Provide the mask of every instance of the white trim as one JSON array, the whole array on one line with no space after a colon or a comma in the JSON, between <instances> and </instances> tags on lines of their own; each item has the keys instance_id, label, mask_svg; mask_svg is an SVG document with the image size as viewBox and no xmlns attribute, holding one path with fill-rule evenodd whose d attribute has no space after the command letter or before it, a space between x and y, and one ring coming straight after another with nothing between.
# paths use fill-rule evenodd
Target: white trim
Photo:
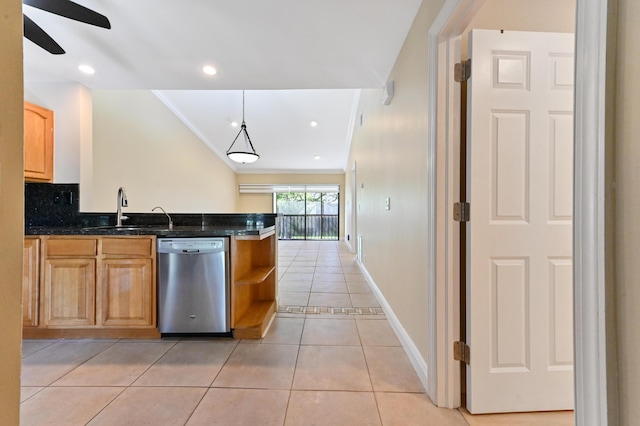
<instances>
[{"instance_id":1,"label":"white trim","mask_svg":"<svg viewBox=\"0 0 640 426\"><path fill-rule=\"evenodd\" d=\"M437 374L439 367L437 363L439 348L437 344L438 336L442 333L438 330L437 263L437 193L438 186L437 175L437 128L438 94L438 37L430 30L428 44L428 73L429 77L428 106L428 126L429 132L427 150L427 173L429 177L427 181L427 200L428 204L426 217L427 229L432 231L428 233L427 242L427 254L428 318L428 337L429 343L427 356L429 365L434 373L436 373L426 377L430 379L425 387L429 396L436 405L442 405L439 390L443 387L439 386Z\"/></svg>"},{"instance_id":2,"label":"white trim","mask_svg":"<svg viewBox=\"0 0 640 426\"><path fill-rule=\"evenodd\" d=\"M355 252L355 248L352 246L351 241L352 240L347 240L346 237L341 237L340 239L348 248L350 253L354 253Z\"/></svg>"},{"instance_id":3,"label":"white trim","mask_svg":"<svg viewBox=\"0 0 640 426\"><path fill-rule=\"evenodd\" d=\"M429 112L428 163L429 206L427 213L427 224L430 231L427 243L429 255L427 261L428 268L429 322L428 336L429 346L428 361L431 371L428 393L434 403L440 407L455 408L460 406L460 382L459 365L453 361L453 342L459 338L459 286L458 257L459 247L457 239L459 229L452 219L451 206L459 195L454 183L459 181L459 169L455 156L456 149L454 139L459 138L458 120L451 120L459 110L460 100L454 96L459 90L452 89L452 67L455 62L454 53L459 51L460 37L477 11L483 4L485 0L447 0L430 28L428 41L429 73L428 108Z\"/></svg>"},{"instance_id":4,"label":"white trim","mask_svg":"<svg viewBox=\"0 0 640 426\"><path fill-rule=\"evenodd\" d=\"M362 89L354 89L354 95L351 109L349 127L348 126L346 145L346 149L344 154L345 158L344 172L346 173L348 169L351 147L353 139L353 135L357 118L360 98L361 97Z\"/></svg>"},{"instance_id":5,"label":"white trim","mask_svg":"<svg viewBox=\"0 0 640 426\"><path fill-rule=\"evenodd\" d=\"M357 262L359 267L386 315L388 321L399 340L402 346L417 374L419 379L426 391L429 380L428 366L420 352L402 325L375 282L361 262Z\"/></svg>"},{"instance_id":6,"label":"white trim","mask_svg":"<svg viewBox=\"0 0 640 426\"><path fill-rule=\"evenodd\" d=\"M605 304L604 250L604 136L606 66L607 0L577 0L576 31L576 69L575 98L574 241L574 312L576 403L575 421L577 425L596 425L607 424L608 419ZM435 252L437 238L444 237L444 247L449 247L450 243L444 227L437 227L436 217L439 211L446 211L447 206L437 205L436 193L430 193L428 215L429 236L428 245L430 326L428 331L429 353L428 357L431 374L428 393L437 405L451 406L451 401L441 401L439 395L451 395L452 389L459 388L459 383L451 383L452 373L445 374L442 382L438 381L435 368L444 368L431 363L441 357L447 357L450 351L446 344L452 337L451 324L454 320L450 312L446 314L444 328L436 322L448 305L440 305L436 296L440 294L451 294L452 281L447 278L440 284L436 278L443 275L437 269L447 270L447 258ZM437 182L438 176L444 176L437 169L436 154L444 155L438 152L438 117L434 110L448 115L448 109L438 102L438 79L432 74L440 69L439 58L444 59L451 46L447 46L443 55L434 55L443 43L460 35L465 26L460 23L467 21L479 3L472 0L446 0L430 31L429 38L429 152L428 177L429 190L441 188L448 182Z\"/></svg>"},{"instance_id":7,"label":"white trim","mask_svg":"<svg viewBox=\"0 0 640 426\"><path fill-rule=\"evenodd\" d=\"M578 0L576 20L576 63L575 89L574 202L574 319L575 385L576 425L603 425L608 423L607 375L605 305L604 231L605 121L606 52L607 36L607 0Z\"/></svg>"}]
</instances>

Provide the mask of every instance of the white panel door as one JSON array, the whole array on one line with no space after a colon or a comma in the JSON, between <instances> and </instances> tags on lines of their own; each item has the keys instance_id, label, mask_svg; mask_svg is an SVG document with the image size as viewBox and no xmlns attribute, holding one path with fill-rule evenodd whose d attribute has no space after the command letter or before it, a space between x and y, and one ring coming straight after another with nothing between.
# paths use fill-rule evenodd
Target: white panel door
<instances>
[{"instance_id":1,"label":"white panel door","mask_svg":"<svg viewBox=\"0 0 640 426\"><path fill-rule=\"evenodd\" d=\"M467 181L471 215L467 233L467 342L471 349L471 360L467 372L467 404L471 413L534 411L573 409L572 229L573 81L573 35L489 30L473 30L470 35L469 50L472 61L472 73L468 83L468 144Z\"/></svg>"}]
</instances>

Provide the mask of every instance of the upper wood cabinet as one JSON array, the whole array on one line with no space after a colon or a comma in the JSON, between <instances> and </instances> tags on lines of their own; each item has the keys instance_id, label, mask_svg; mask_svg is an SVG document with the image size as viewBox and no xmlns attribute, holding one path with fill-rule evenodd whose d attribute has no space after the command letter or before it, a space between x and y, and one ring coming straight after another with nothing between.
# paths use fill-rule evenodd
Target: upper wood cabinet
<instances>
[{"instance_id":1,"label":"upper wood cabinet","mask_svg":"<svg viewBox=\"0 0 640 426\"><path fill-rule=\"evenodd\" d=\"M53 158L54 126L54 112L45 108L26 102L24 104L24 169L26 181L41 182L53 182Z\"/></svg>"}]
</instances>

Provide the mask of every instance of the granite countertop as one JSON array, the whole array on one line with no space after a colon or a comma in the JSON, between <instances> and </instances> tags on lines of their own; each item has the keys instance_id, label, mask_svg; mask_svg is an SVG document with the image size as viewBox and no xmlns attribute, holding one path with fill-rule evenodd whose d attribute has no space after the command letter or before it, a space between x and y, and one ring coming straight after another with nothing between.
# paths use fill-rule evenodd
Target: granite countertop
<instances>
[{"instance_id":1,"label":"granite countertop","mask_svg":"<svg viewBox=\"0 0 640 426\"><path fill-rule=\"evenodd\" d=\"M204 237L227 236L259 236L275 231L277 214L269 213L181 213L139 212L121 211L127 218L122 227L116 227L117 219L117 212L80 212L79 207L79 184L25 183L25 235L155 235L159 237ZM173 229L169 229L169 218L173 223Z\"/></svg>"},{"instance_id":2,"label":"granite countertop","mask_svg":"<svg viewBox=\"0 0 640 426\"><path fill-rule=\"evenodd\" d=\"M212 226L208 225L200 226L175 226L171 230L165 225L124 225L120 228L113 226L36 226L28 227L25 231L25 235L97 235L101 236L132 235L155 235L159 237L207 237L230 236L257 236L274 231L276 226L267 226L263 227L226 225Z\"/></svg>"}]
</instances>

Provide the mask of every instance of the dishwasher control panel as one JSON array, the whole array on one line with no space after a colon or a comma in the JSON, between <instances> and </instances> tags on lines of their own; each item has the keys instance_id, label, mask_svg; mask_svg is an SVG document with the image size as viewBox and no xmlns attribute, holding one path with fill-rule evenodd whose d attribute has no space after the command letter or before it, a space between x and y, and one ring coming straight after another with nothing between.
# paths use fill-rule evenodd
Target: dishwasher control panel
<instances>
[{"instance_id":1,"label":"dishwasher control panel","mask_svg":"<svg viewBox=\"0 0 640 426\"><path fill-rule=\"evenodd\" d=\"M227 238L177 238L175 239L159 239L157 243L157 253L212 253L222 251L228 251Z\"/></svg>"}]
</instances>

